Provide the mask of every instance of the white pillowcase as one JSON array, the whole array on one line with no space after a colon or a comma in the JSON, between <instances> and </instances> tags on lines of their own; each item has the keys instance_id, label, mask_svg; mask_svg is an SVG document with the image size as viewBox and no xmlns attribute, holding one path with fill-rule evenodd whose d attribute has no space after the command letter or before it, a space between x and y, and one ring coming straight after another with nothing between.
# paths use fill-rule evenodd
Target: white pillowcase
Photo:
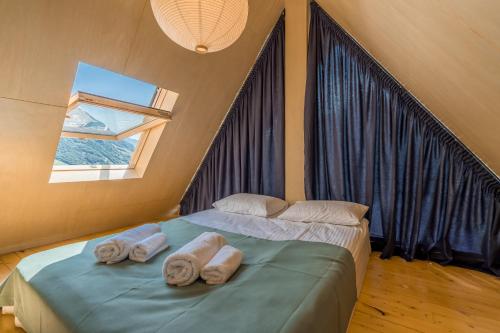
<instances>
[{"instance_id":1,"label":"white pillowcase","mask_svg":"<svg viewBox=\"0 0 500 333\"><path fill-rule=\"evenodd\" d=\"M281 199L269 196L245 193L237 193L239 194L234 194L217 201L213 203L213 207L221 211L256 216L267 217L276 214L284 209L288 206L287 202Z\"/></svg>"},{"instance_id":2,"label":"white pillowcase","mask_svg":"<svg viewBox=\"0 0 500 333\"><path fill-rule=\"evenodd\" d=\"M369 207L359 204L350 202L338 201L332 201L313 200L309 201L299 201L292 205L276 218L280 219L298 222L317 222L351 226L355 225L359 225L363 217L367 211Z\"/></svg>"}]
</instances>

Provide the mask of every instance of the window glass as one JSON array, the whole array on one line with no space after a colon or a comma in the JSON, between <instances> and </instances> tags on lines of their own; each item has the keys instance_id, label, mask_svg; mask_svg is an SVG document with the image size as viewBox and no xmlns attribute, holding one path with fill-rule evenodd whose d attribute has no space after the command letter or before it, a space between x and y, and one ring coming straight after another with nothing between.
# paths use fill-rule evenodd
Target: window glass
<instances>
[{"instance_id":1,"label":"window glass","mask_svg":"<svg viewBox=\"0 0 500 333\"><path fill-rule=\"evenodd\" d=\"M150 123L157 119L156 117L115 108L82 102L78 102L68 109L64 123L54 162L54 166L59 169L63 166L84 166L100 167L104 166L123 167L129 166L144 132L127 132L142 125ZM78 66L72 90L72 96L80 92L101 96L108 99L150 107L157 93L157 86L91 65L80 62Z\"/></svg>"},{"instance_id":2,"label":"window glass","mask_svg":"<svg viewBox=\"0 0 500 333\"><path fill-rule=\"evenodd\" d=\"M64 124L63 131L77 133L87 133L92 134L112 136L121 134L129 130L150 122L156 119L155 117L122 111L105 107L81 103L68 112Z\"/></svg>"},{"instance_id":3,"label":"window glass","mask_svg":"<svg viewBox=\"0 0 500 333\"><path fill-rule=\"evenodd\" d=\"M61 137L54 162L54 166L73 165L80 165L84 166L97 165L128 165L134 152L137 147L140 138L140 134L118 141L71 138Z\"/></svg>"},{"instance_id":4,"label":"window glass","mask_svg":"<svg viewBox=\"0 0 500 333\"><path fill-rule=\"evenodd\" d=\"M156 86L133 78L129 77L101 68L80 62L77 71L72 90L71 95L73 95L79 91L122 101L146 106L150 106L156 92Z\"/></svg>"}]
</instances>

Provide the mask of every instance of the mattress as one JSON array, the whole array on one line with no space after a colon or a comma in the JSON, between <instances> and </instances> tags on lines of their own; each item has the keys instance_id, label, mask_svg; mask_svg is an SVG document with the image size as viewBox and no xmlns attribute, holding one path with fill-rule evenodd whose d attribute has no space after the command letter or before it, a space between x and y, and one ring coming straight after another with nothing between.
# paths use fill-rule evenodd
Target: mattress
<instances>
[{"instance_id":1,"label":"mattress","mask_svg":"<svg viewBox=\"0 0 500 333\"><path fill-rule=\"evenodd\" d=\"M354 259L356 286L358 295L361 289L370 251L370 247L368 231L368 221L364 221L360 226L352 227L326 224L289 222L276 219L225 213L215 210L209 210L183 217L183 219L195 225L218 229L227 232L249 236L266 240L285 241L297 241L325 243L340 246L348 250ZM20 274L11 280L16 296L16 304L15 313L27 327L34 328L29 330L35 332L66 332L64 325L56 314L46 302L32 287L28 281L34 277L43 269L59 262L81 254L88 242L82 242L39 253L24 259L18 267Z\"/></svg>"},{"instance_id":2,"label":"mattress","mask_svg":"<svg viewBox=\"0 0 500 333\"><path fill-rule=\"evenodd\" d=\"M290 240L296 240L325 243L343 247L350 251L353 257L355 263L356 277L356 284L358 296L361 291L371 250L369 235L369 222L364 218L359 226L348 226L323 223L306 223L286 221L275 218L269 218L223 212L215 209L210 209L182 217L192 223L231 232L263 239L279 241Z\"/></svg>"}]
</instances>

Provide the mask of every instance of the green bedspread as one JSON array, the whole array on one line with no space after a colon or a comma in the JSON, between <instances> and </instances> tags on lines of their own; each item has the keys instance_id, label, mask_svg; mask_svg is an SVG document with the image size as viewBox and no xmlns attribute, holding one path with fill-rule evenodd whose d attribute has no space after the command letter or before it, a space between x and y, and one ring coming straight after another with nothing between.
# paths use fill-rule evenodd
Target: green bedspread
<instances>
[{"instance_id":1,"label":"green bedspread","mask_svg":"<svg viewBox=\"0 0 500 333\"><path fill-rule=\"evenodd\" d=\"M218 286L209 286L200 280L187 287L172 287L166 285L161 273L164 258L201 233L212 229L192 224L179 218L162 224L162 230L166 233L170 248L146 263L135 263L127 260L113 265L97 264L93 255L93 248L102 238L88 242L80 253L69 258L44 267L25 280L71 332L235 332L345 332L356 300L355 272L354 261L349 251L339 246L299 241L271 241L220 231L230 244L242 250L245 255L242 265L228 283ZM7 305L16 288L12 280L20 271L16 271L0 288L0 301Z\"/></svg>"}]
</instances>

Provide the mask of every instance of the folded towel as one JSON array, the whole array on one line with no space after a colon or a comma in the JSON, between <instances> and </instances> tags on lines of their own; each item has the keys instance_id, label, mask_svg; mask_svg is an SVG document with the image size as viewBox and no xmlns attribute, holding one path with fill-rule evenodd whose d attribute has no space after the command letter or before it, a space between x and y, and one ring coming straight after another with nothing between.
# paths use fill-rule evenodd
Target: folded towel
<instances>
[{"instance_id":1,"label":"folded towel","mask_svg":"<svg viewBox=\"0 0 500 333\"><path fill-rule=\"evenodd\" d=\"M160 252L164 250L169 246L166 242L166 235L161 232L158 232L149 237L134 244L131 249L129 255L129 259L140 262L145 262Z\"/></svg>"},{"instance_id":2,"label":"folded towel","mask_svg":"<svg viewBox=\"0 0 500 333\"><path fill-rule=\"evenodd\" d=\"M240 250L228 245L226 245L221 248L213 258L202 268L200 275L205 280L207 284L222 284L226 282L233 274L237 270L240 265L243 258L243 254Z\"/></svg>"},{"instance_id":3,"label":"folded towel","mask_svg":"<svg viewBox=\"0 0 500 333\"><path fill-rule=\"evenodd\" d=\"M127 258L132 247L136 243L162 230L158 224L144 224L144 225L131 229L130 229L115 236L107 239L96 245L94 253L98 261L108 263L106 264L111 264L119 262Z\"/></svg>"},{"instance_id":4,"label":"folded towel","mask_svg":"<svg viewBox=\"0 0 500 333\"><path fill-rule=\"evenodd\" d=\"M194 282L199 276L201 268L207 264L212 258L227 242L222 235L214 232L205 232L200 235L166 258L163 265L163 276L167 283L172 285L185 286Z\"/></svg>"}]
</instances>

